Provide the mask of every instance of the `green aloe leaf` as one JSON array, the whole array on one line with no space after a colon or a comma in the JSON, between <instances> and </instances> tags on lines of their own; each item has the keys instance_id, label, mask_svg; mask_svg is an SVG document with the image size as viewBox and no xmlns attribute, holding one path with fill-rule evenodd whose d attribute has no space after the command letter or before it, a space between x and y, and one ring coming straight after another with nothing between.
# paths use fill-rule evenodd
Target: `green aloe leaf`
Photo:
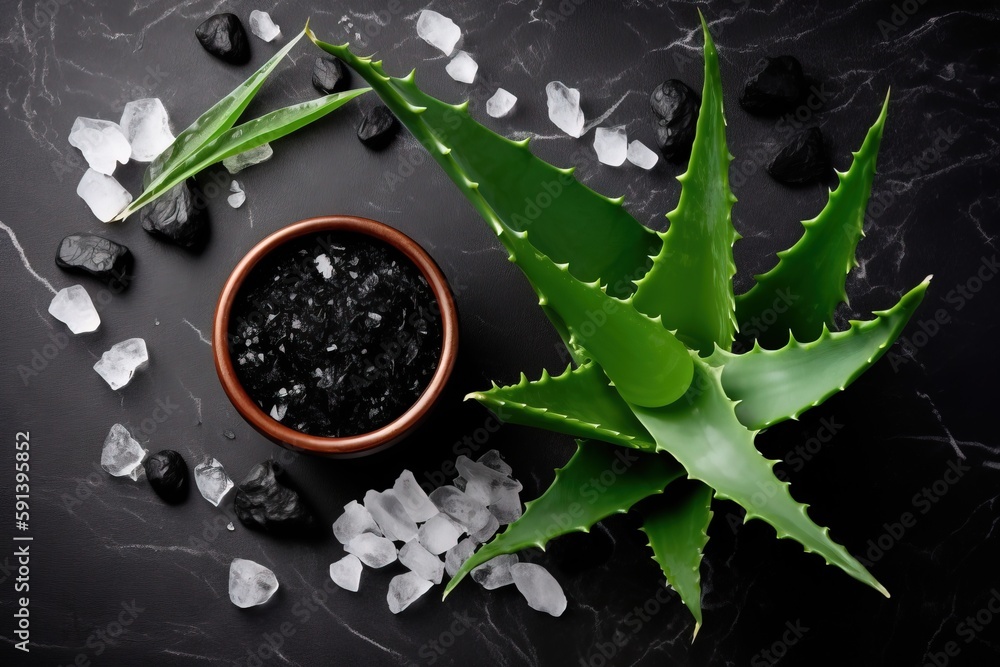
<instances>
[{"instance_id":1,"label":"green aloe leaf","mask_svg":"<svg viewBox=\"0 0 1000 667\"><path fill-rule=\"evenodd\" d=\"M502 413L506 422L542 428L580 438L595 439L627 447L655 451L655 442L629 408L627 404L611 386L607 377L597 364L589 363L575 369L569 368L561 375L552 377L544 370L539 380L531 382L522 374L520 383L502 387L495 385L488 391L470 393L466 398L473 398L498 414Z\"/></svg>"},{"instance_id":2,"label":"green aloe leaf","mask_svg":"<svg viewBox=\"0 0 1000 667\"><path fill-rule=\"evenodd\" d=\"M783 349L766 350L757 345L749 352L738 356L718 349L708 362L722 367L722 386L731 400L738 401L736 413L741 422L753 428L764 428L790 418L797 418L806 410L821 403L835 393L843 390L881 357L900 334L922 300L930 281L930 277L902 297L892 309L875 312L876 318L869 321L851 321L849 330L831 333L824 325L818 340L802 344L792 337Z\"/></svg>"},{"instance_id":3,"label":"green aloe leaf","mask_svg":"<svg viewBox=\"0 0 1000 667\"><path fill-rule=\"evenodd\" d=\"M195 152L233 126L260 89L267 78L284 58L304 35L304 31L293 39L244 82L214 105L177 136L173 143L151 163L144 174L143 185L146 190L156 177L188 159Z\"/></svg>"},{"instance_id":4,"label":"green aloe leaf","mask_svg":"<svg viewBox=\"0 0 1000 667\"><path fill-rule=\"evenodd\" d=\"M472 569L499 555L517 552L528 547L544 548L551 539L573 532L587 532L597 522L616 513L623 513L644 498L660 493L668 484L684 475L683 468L669 457L645 454L599 442L579 442L577 452L563 468L556 471L555 480L542 496L526 504L523 516L471 556L448 583L444 593L445 598Z\"/></svg>"},{"instance_id":5,"label":"green aloe leaf","mask_svg":"<svg viewBox=\"0 0 1000 667\"><path fill-rule=\"evenodd\" d=\"M636 310L629 299L621 300L608 295L596 280L591 283L581 282L570 273L568 265L558 265L535 248L528 240L529 233L501 229L498 234L510 252L510 258L528 277L539 297L540 304L549 307L567 327L573 341L577 341L601 367L621 395L630 402L646 406L667 405L683 395L690 383L693 371L693 363L683 344L663 327L661 323ZM634 364L635 357L643 359L644 365Z\"/></svg>"},{"instance_id":6,"label":"green aloe leaf","mask_svg":"<svg viewBox=\"0 0 1000 667\"><path fill-rule=\"evenodd\" d=\"M670 224L667 231L660 235L664 243L649 272L638 282L634 301L637 309L654 317L661 316L665 326L692 348L708 353L717 345L730 350L736 326L732 280L736 270L731 247L739 237L731 223L731 210L736 199L729 188L728 171L732 158L726 143L721 80L717 53L702 15L705 65L704 83L696 133L687 171L678 178L682 185L679 202L675 210L667 214Z\"/></svg>"},{"instance_id":7,"label":"green aloe leaf","mask_svg":"<svg viewBox=\"0 0 1000 667\"><path fill-rule=\"evenodd\" d=\"M775 477L771 467L777 462L765 459L754 446L755 431L748 430L737 419L734 402L727 397L721 383L722 370L698 360L695 364L695 378L686 396L672 405L656 408L633 406L634 413L656 439L658 447L673 455L691 477L713 487L717 498L733 500L747 511L746 520L761 519L775 527L779 538L792 538L801 543L806 551L816 553L851 576L888 596L887 590L845 549L830 539L828 529L817 526L807 515L807 506L794 500L788 490L789 485Z\"/></svg>"},{"instance_id":8,"label":"green aloe leaf","mask_svg":"<svg viewBox=\"0 0 1000 667\"><path fill-rule=\"evenodd\" d=\"M674 484L665 489L663 494L647 501L649 508L643 508L644 519L641 530L648 536L654 559L660 566L667 580L678 593L696 621L694 632L695 638L702 623L700 566L705 545L708 541L707 529L713 515L711 508L713 492L710 486L699 483L685 485Z\"/></svg>"},{"instance_id":9,"label":"green aloe leaf","mask_svg":"<svg viewBox=\"0 0 1000 667\"><path fill-rule=\"evenodd\" d=\"M819 338L825 325L833 326L833 312L840 303L849 301L845 289L846 274L858 263L855 256L856 246L864 234L863 224L876 167L876 161L883 133L889 98L887 94L879 115L846 173L837 172L839 186L830 193L827 204L817 217L803 222L804 234L792 247L778 253L779 262L772 270L756 277L756 283L751 290L736 298L736 313L742 334L754 338L765 347L778 347L787 343L789 330L800 341L807 342Z\"/></svg>"},{"instance_id":10,"label":"green aloe leaf","mask_svg":"<svg viewBox=\"0 0 1000 667\"><path fill-rule=\"evenodd\" d=\"M404 78L388 77L379 62L353 54L347 46L324 43L307 31L309 36L321 49L339 58L362 76L403 124L425 148L498 235L502 229L531 232L532 245L557 264L569 263L572 275L584 282L600 281L611 296L626 297L634 291L633 281L642 276L649 267L649 256L658 253L661 240L624 210L621 198L611 200L576 181L573 168L560 169L532 155L527 140L514 142L489 130L470 117L467 103L451 105L424 93L416 86L413 71Z\"/></svg>"},{"instance_id":11,"label":"green aloe leaf","mask_svg":"<svg viewBox=\"0 0 1000 667\"><path fill-rule=\"evenodd\" d=\"M220 135L189 155L185 160L170 163L167 170L154 180L115 220L124 219L175 186L206 168L227 158L257 147L282 137L324 116L370 89L365 88L338 93L279 109L225 131Z\"/></svg>"}]
</instances>

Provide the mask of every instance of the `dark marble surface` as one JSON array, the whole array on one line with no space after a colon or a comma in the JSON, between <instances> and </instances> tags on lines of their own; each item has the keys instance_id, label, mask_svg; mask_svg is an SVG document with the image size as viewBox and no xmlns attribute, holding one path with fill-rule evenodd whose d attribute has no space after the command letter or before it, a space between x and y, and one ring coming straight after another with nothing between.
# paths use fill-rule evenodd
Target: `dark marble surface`
<instances>
[{"instance_id":1,"label":"dark marble surface","mask_svg":"<svg viewBox=\"0 0 1000 667\"><path fill-rule=\"evenodd\" d=\"M399 617L388 613L383 595L395 568L365 575L362 593L326 592L327 566L342 553L332 536L313 544L283 542L238 528L230 533L231 506L216 510L196 495L179 507L166 506L145 485L108 477L98 469L101 444L112 422L128 423L152 451L175 447L193 464L205 453L221 459L236 479L278 450L244 424L219 389L206 339L217 291L235 262L265 234L304 217L342 212L377 218L410 234L436 257L457 293L462 320L461 359L441 408L416 436L384 454L350 462L291 457L287 470L331 522L344 503L390 484L404 466L430 480L476 437L508 456L530 499L542 491L573 448L569 438L496 423L479 405L460 401L466 391L562 367L556 339L525 283L464 199L407 134L384 153L371 154L353 136L369 98L275 144L275 158L238 176L249 196L242 210L211 199L212 239L197 257L153 240L134 220L104 227L74 193L84 168L66 138L76 115L117 120L125 101L160 96L180 130L276 50L253 37L253 63L238 69L213 60L195 43L194 27L208 15L228 9L246 18L256 3L185 1L5 0L0 4L0 259L3 267L0 362L2 548L0 552L0 660L3 664L208 665L286 664L709 665L788 665L988 665L1000 660L998 546L1000 450L992 407L997 393L997 281L976 282L995 275L998 196L998 13L980 2L624 2L552 0L432 2L461 26L481 70L474 86L459 85L444 73L445 60L415 36L416 3L283 2L263 5L290 36L310 17L318 35L381 54L392 73L416 66L427 89L452 101L471 95L473 115L512 137L535 136L534 151L561 165L581 148L579 177L604 194L623 194L634 216L660 229L677 196L676 168L660 164L652 173L596 165L590 142L564 137L546 118L543 85L556 78L581 89L589 124L626 124L631 137L654 142L646 95L663 78L676 77L699 89L702 75L696 5L705 11L719 46L733 162L739 291L800 233L797 221L816 214L826 198L823 187L791 190L772 183L761 163L785 139L788 125L749 117L735 104L741 81L762 54L793 53L822 85L825 107L807 120L822 127L843 170L891 84L892 102L874 191L882 212L870 217L842 317L866 317L933 272L935 282L908 333L917 351L895 365L884 359L845 394L757 439L765 455L786 458L796 495L894 594L888 601L755 522L739 529L736 506L719 501L704 566L705 627L692 645L689 613L657 585L662 579L631 516L613 517L573 547L602 550L602 564L574 574L543 555L570 597L568 612L558 620L530 611L514 588L488 593L469 581L443 604L432 594ZM17 431L31 431L31 656L13 650L13 444ZM97 232L127 244L137 257L135 283L122 294L59 271L52 260L59 240L69 232ZM103 324L96 334L74 338L25 383L19 373L64 327L46 314L51 291L78 282L98 297ZM234 556L254 559L274 569L282 587L268 606L247 611L232 606L226 595L228 564ZM147 339L153 365L122 392L112 392L90 368L103 349L131 335ZM311 47L303 43L250 109L254 112L310 97ZM485 115L485 100L500 84L521 98L514 117L496 122ZM816 450L795 452L832 421L837 434ZM917 336L937 310L949 320L932 335ZM140 172L131 165L118 173L135 189ZM941 481L957 461L963 474L951 484ZM202 180L229 182L214 168Z\"/></svg>"}]
</instances>

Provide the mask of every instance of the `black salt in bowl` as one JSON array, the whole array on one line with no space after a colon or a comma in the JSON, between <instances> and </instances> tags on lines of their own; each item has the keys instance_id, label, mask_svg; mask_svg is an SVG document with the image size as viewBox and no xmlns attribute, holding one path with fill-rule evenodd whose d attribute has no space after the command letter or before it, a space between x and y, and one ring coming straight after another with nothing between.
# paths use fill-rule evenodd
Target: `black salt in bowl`
<instances>
[{"instance_id":1,"label":"black salt in bowl","mask_svg":"<svg viewBox=\"0 0 1000 667\"><path fill-rule=\"evenodd\" d=\"M370 432L395 420L415 403L435 373L442 347L442 325L435 295L418 268L397 249L373 237L353 232L333 231L310 234L293 239L272 251L251 269L233 302L228 331L230 355L239 381L254 402L273 419L290 428L313 436L344 437Z\"/></svg>"}]
</instances>

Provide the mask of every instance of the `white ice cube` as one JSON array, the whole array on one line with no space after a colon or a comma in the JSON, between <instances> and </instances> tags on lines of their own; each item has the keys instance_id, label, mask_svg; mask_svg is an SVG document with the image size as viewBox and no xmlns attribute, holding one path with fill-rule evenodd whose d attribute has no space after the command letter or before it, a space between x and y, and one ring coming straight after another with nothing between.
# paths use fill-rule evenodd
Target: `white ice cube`
<instances>
[{"instance_id":1,"label":"white ice cube","mask_svg":"<svg viewBox=\"0 0 1000 667\"><path fill-rule=\"evenodd\" d=\"M387 602L391 612L397 614L404 610L425 593L432 587L432 583L424 579L417 574L411 571L393 578L390 582L387 597Z\"/></svg>"},{"instance_id":2,"label":"white ice cube","mask_svg":"<svg viewBox=\"0 0 1000 667\"><path fill-rule=\"evenodd\" d=\"M204 498L217 507L223 498L234 486L234 485L220 462L211 457L206 457L205 461L197 465L194 469L194 476L197 487Z\"/></svg>"},{"instance_id":3,"label":"white ice cube","mask_svg":"<svg viewBox=\"0 0 1000 667\"><path fill-rule=\"evenodd\" d=\"M470 84L474 82L478 69L478 65L472 57L466 52L459 50L446 67L446 72L455 80L463 83Z\"/></svg>"},{"instance_id":4,"label":"white ice cube","mask_svg":"<svg viewBox=\"0 0 1000 667\"><path fill-rule=\"evenodd\" d=\"M230 206L235 209L243 205L246 199L246 195L242 188L241 184L237 181L233 180L230 186L230 191L232 194L228 195L227 201Z\"/></svg>"},{"instance_id":5,"label":"white ice cube","mask_svg":"<svg viewBox=\"0 0 1000 667\"><path fill-rule=\"evenodd\" d=\"M388 490L381 493L370 489L364 497L364 505L379 526L383 534L391 540L406 542L416 537L418 528L392 490Z\"/></svg>"},{"instance_id":6,"label":"white ice cube","mask_svg":"<svg viewBox=\"0 0 1000 667\"><path fill-rule=\"evenodd\" d=\"M477 461L478 462L506 476L511 476L512 472L511 466L507 463L496 449L491 449L482 455Z\"/></svg>"},{"instance_id":7,"label":"white ice cube","mask_svg":"<svg viewBox=\"0 0 1000 667\"><path fill-rule=\"evenodd\" d=\"M531 608L558 617L565 611L567 604L565 595L560 585L550 573L541 566L533 563L518 563L510 566L510 573L516 587L525 598Z\"/></svg>"},{"instance_id":8,"label":"white ice cube","mask_svg":"<svg viewBox=\"0 0 1000 667\"><path fill-rule=\"evenodd\" d=\"M579 90L565 86L562 82L554 81L546 85L547 105L549 118L556 126L570 136L577 138L582 135L585 121L584 115L580 107L580 94Z\"/></svg>"},{"instance_id":9,"label":"white ice cube","mask_svg":"<svg viewBox=\"0 0 1000 667\"><path fill-rule=\"evenodd\" d=\"M260 146L226 158L223 161L223 165L230 174L235 174L249 167L269 160L273 155L273 150L269 143L265 143Z\"/></svg>"},{"instance_id":10,"label":"white ice cube","mask_svg":"<svg viewBox=\"0 0 1000 667\"><path fill-rule=\"evenodd\" d=\"M491 513L488 523L480 530L470 535L474 540L480 543L485 543L491 539L495 535L499 528L500 523L497 517Z\"/></svg>"},{"instance_id":11,"label":"white ice cube","mask_svg":"<svg viewBox=\"0 0 1000 667\"><path fill-rule=\"evenodd\" d=\"M426 521L439 512L416 480L412 472L404 469L393 485L393 492L411 518L417 523Z\"/></svg>"},{"instance_id":12,"label":"white ice cube","mask_svg":"<svg viewBox=\"0 0 1000 667\"><path fill-rule=\"evenodd\" d=\"M427 520L418 530L418 540L431 554L440 554L446 552L457 544L458 540L465 531L463 527L446 515L439 513Z\"/></svg>"},{"instance_id":13,"label":"white ice cube","mask_svg":"<svg viewBox=\"0 0 1000 667\"><path fill-rule=\"evenodd\" d=\"M417 32L419 37L429 44L439 49L446 55L451 55L461 38L461 31L454 21L433 10L424 9L420 14L417 21Z\"/></svg>"},{"instance_id":14,"label":"white ice cube","mask_svg":"<svg viewBox=\"0 0 1000 667\"><path fill-rule=\"evenodd\" d=\"M643 169L648 170L652 169L657 163L659 158L658 154L650 149L637 139L629 143L627 154L627 158L629 162Z\"/></svg>"},{"instance_id":15,"label":"white ice cube","mask_svg":"<svg viewBox=\"0 0 1000 667\"><path fill-rule=\"evenodd\" d=\"M485 527L489 521L489 511L485 505L452 486L445 486L437 488L428 496L441 512L447 515L462 525L470 532L476 532Z\"/></svg>"},{"instance_id":16,"label":"white ice cube","mask_svg":"<svg viewBox=\"0 0 1000 667\"><path fill-rule=\"evenodd\" d=\"M110 474L117 477L128 476L133 480L137 480L141 469L142 462L147 452L131 435L123 425L116 423L111 428L103 446L101 457L101 467Z\"/></svg>"},{"instance_id":17,"label":"white ice cube","mask_svg":"<svg viewBox=\"0 0 1000 667\"><path fill-rule=\"evenodd\" d=\"M502 88L498 88L494 95L486 102L486 111L488 115L494 118L501 118L510 114L514 107L517 101L517 97Z\"/></svg>"},{"instance_id":18,"label":"white ice cube","mask_svg":"<svg viewBox=\"0 0 1000 667\"><path fill-rule=\"evenodd\" d=\"M131 194L112 177L90 168L85 173L78 185L76 192L87 204L95 216L103 222L109 222L133 200Z\"/></svg>"},{"instance_id":19,"label":"white ice cube","mask_svg":"<svg viewBox=\"0 0 1000 667\"><path fill-rule=\"evenodd\" d=\"M118 163L125 164L130 158L132 150L126 135L118 124L110 121L78 117L73 125L68 138L69 143L80 150L91 169L106 175L112 175Z\"/></svg>"},{"instance_id":20,"label":"white ice cube","mask_svg":"<svg viewBox=\"0 0 1000 667\"><path fill-rule=\"evenodd\" d=\"M378 536L372 533L365 532L358 535L349 541L345 546L346 551L356 556L366 565L373 568L381 568L397 560L397 551L392 541L384 537Z\"/></svg>"},{"instance_id":21,"label":"white ice cube","mask_svg":"<svg viewBox=\"0 0 1000 667\"><path fill-rule=\"evenodd\" d=\"M354 554L349 554L339 560L333 563L329 567L329 573L332 580L340 587L348 591L357 592L359 589L360 579L363 568L361 561Z\"/></svg>"},{"instance_id":22,"label":"white ice cube","mask_svg":"<svg viewBox=\"0 0 1000 667\"><path fill-rule=\"evenodd\" d=\"M270 42L277 38L281 34L280 27L275 24L267 12L261 11L256 9L250 12L249 21L251 32L265 42Z\"/></svg>"},{"instance_id":23,"label":"white ice cube","mask_svg":"<svg viewBox=\"0 0 1000 667\"><path fill-rule=\"evenodd\" d=\"M453 577L461 567L475 551L476 547L475 541L471 538L466 538L447 551L445 559L445 567L449 577Z\"/></svg>"},{"instance_id":24,"label":"white ice cube","mask_svg":"<svg viewBox=\"0 0 1000 667\"><path fill-rule=\"evenodd\" d=\"M131 338L116 344L102 354L101 359L94 365L94 369L108 384L113 390L117 390L129 384L133 378L135 373L148 367L149 361L148 351L145 342L142 338Z\"/></svg>"},{"instance_id":25,"label":"white ice cube","mask_svg":"<svg viewBox=\"0 0 1000 667\"><path fill-rule=\"evenodd\" d=\"M236 558L231 562L229 580L229 593L232 603L241 608L247 608L263 604L271 598L278 588L279 584L273 572L268 568L253 561Z\"/></svg>"},{"instance_id":26,"label":"white ice cube","mask_svg":"<svg viewBox=\"0 0 1000 667\"><path fill-rule=\"evenodd\" d=\"M515 522L522 514L522 506L518 492L512 489L504 489L499 498L489 505L489 509L492 515L496 517L501 525L505 525Z\"/></svg>"},{"instance_id":27,"label":"white ice cube","mask_svg":"<svg viewBox=\"0 0 1000 667\"><path fill-rule=\"evenodd\" d=\"M101 320L86 289L80 285L74 285L56 292L47 310L53 317L66 324L72 333L76 334L93 332L99 327Z\"/></svg>"},{"instance_id":28,"label":"white ice cube","mask_svg":"<svg viewBox=\"0 0 1000 667\"><path fill-rule=\"evenodd\" d=\"M597 128L593 145L599 161L610 166L621 166L626 160L628 149L626 132L624 126L619 126L610 128Z\"/></svg>"},{"instance_id":29,"label":"white ice cube","mask_svg":"<svg viewBox=\"0 0 1000 667\"><path fill-rule=\"evenodd\" d=\"M131 159L141 162L150 162L173 143L174 137L170 129L167 112L159 98L145 98L126 103L120 122L123 131L131 146Z\"/></svg>"},{"instance_id":30,"label":"white ice cube","mask_svg":"<svg viewBox=\"0 0 1000 667\"><path fill-rule=\"evenodd\" d=\"M332 527L334 535L339 542L346 545L351 539L365 532L372 533L381 537L382 533L375 521L367 509L354 500L344 506L344 513L334 523Z\"/></svg>"},{"instance_id":31,"label":"white ice cube","mask_svg":"<svg viewBox=\"0 0 1000 667\"><path fill-rule=\"evenodd\" d=\"M415 540L411 540L400 549L398 556L400 563L425 579L434 583L441 583L444 570L444 562L436 555L432 554Z\"/></svg>"},{"instance_id":32,"label":"white ice cube","mask_svg":"<svg viewBox=\"0 0 1000 667\"><path fill-rule=\"evenodd\" d=\"M472 569L471 574L473 579L487 590L493 590L513 583L511 568L518 563L518 556L514 554L502 554Z\"/></svg>"}]
</instances>

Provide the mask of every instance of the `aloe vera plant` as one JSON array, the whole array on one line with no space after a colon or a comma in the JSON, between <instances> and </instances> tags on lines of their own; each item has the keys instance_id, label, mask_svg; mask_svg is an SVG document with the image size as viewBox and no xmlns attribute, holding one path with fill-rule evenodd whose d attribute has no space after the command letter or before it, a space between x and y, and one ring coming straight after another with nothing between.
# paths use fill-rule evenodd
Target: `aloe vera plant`
<instances>
[{"instance_id":1,"label":"aloe vera plant","mask_svg":"<svg viewBox=\"0 0 1000 667\"><path fill-rule=\"evenodd\" d=\"M575 364L562 373L472 393L469 397L503 413L507 420L578 437L578 449L542 496L527 504L523 516L470 557L446 586L446 597L472 569L494 557L545 543L570 531L585 531L608 515L638 507L653 556L694 617L696 634L702 622L700 567L715 498L730 499L746 509L746 520L760 519L856 579L887 595L887 591L865 567L810 518L753 443L757 432L803 413L846 387L877 360L897 338L925 295L929 278L904 295L896 305L842 331L831 331L834 310L846 299L845 278L854 264L886 117L888 96L847 172L837 174L840 183L817 218L803 222L803 236L745 295L733 296L733 244L740 238L730 219L735 198L727 183L729 162L718 57L703 17L705 70L701 109L687 171L678 178L683 187L667 233L656 233L634 220L617 200L600 195L574 180L571 169L559 169L533 156L526 141L514 142L495 134L472 119L465 104L451 105L425 94L416 86L414 72L402 78L389 77L379 62L309 36L318 46L355 69L428 151L485 220L538 294L539 302L566 345ZM761 318L781 294L791 291L795 302L767 332L745 331L756 339L751 350L741 354L732 351L740 324ZM596 499L586 496L584 481L608 470L616 471L616 482ZM538 202L543 194L550 204L530 216L524 202ZM572 523L561 520L575 506Z\"/></svg>"},{"instance_id":2,"label":"aloe vera plant","mask_svg":"<svg viewBox=\"0 0 1000 667\"><path fill-rule=\"evenodd\" d=\"M367 88L332 94L279 109L234 127L236 122L259 91L267 78L304 35L304 30L280 50L245 81L214 105L177 136L173 143L150 163L143 177L143 192L130 203L114 220L123 220L185 180L206 168L231 156L256 148L286 135L326 115L358 96L368 92Z\"/></svg>"}]
</instances>

